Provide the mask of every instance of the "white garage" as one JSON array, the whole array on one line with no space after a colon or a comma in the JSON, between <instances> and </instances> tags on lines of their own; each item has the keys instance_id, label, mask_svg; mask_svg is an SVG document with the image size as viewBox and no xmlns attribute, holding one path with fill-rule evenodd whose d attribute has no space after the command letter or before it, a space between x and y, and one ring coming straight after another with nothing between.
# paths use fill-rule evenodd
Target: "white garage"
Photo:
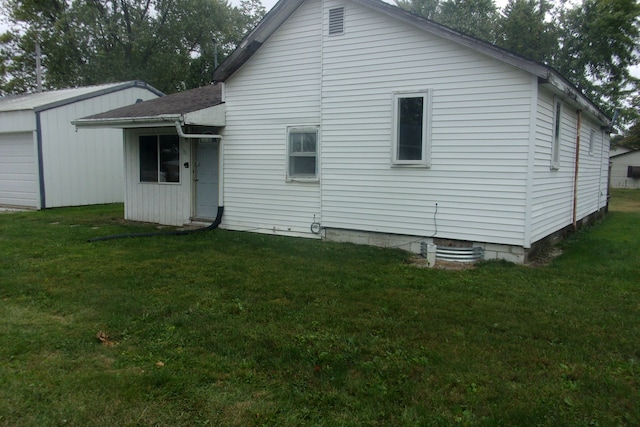
<instances>
[{"instance_id":1,"label":"white garage","mask_svg":"<svg viewBox=\"0 0 640 427\"><path fill-rule=\"evenodd\" d=\"M91 114L95 114L162 96L160 92L142 81L124 82L6 97L0 98L0 206L40 209L54 207L120 202L124 201L124 169L122 135L121 130L99 129L78 133L70 121Z\"/></svg>"}]
</instances>

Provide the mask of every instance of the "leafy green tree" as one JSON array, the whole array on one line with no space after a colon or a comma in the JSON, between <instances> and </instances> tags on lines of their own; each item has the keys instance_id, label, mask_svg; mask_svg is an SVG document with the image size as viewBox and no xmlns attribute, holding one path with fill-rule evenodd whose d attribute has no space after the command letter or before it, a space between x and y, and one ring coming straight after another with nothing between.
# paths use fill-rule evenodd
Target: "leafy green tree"
<instances>
[{"instance_id":1,"label":"leafy green tree","mask_svg":"<svg viewBox=\"0 0 640 427\"><path fill-rule=\"evenodd\" d=\"M553 23L547 17L551 10L550 4L545 0L509 0L508 4L504 7L498 20L497 44L513 52L530 59L545 63L549 63L554 53L558 50L557 31Z\"/></svg>"},{"instance_id":2,"label":"leafy green tree","mask_svg":"<svg viewBox=\"0 0 640 427\"><path fill-rule=\"evenodd\" d=\"M558 17L560 47L551 64L609 113L612 113L614 108L628 106L630 98L637 94L638 82L630 73L629 68L638 63L638 44L640 40L640 5L634 0L584 0L582 4L561 10ZM622 120L629 122L629 113L633 114L633 109L625 108Z\"/></svg>"},{"instance_id":3,"label":"leafy green tree","mask_svg":"<svg viewBox=\"0 0 640 427\"><path fill-rule=\"evenodd\" d=\"M447 0L440 5L440 12L436 21L464 33L486 41L495 42L495 32L494 30L498 16L497 8L493 0Z\"/></svg>"},{"instance_id":4,"label":"leafy green tree","mask_svg":"<svg viewBox=\"0 0 640 427\"><path fill-rule=\"evenodd\" d=\"M439 12L440 0L396 0L396 5L399 7L412 13L426 18L432 20L437 21Z\"/></svg>"},{"instance_id":5,"label":"leafy green tree","mask_svg":"<svg viewBox=\"0 0 640 427\"><path fill-rule=\"evenodd\" d=\"M246 0L240 8L231 7L225 0L87 0L5 0L5 11L13 28L0 39L2 66L2 90L6 93L33 91L35 64L34 49L35 41L39 39L43 54L42 59L45 88L60 88L134 79L144 80L163 91L169 93L209 83L214 66L216 51L221 59L233 50L247 28L252 27L265 13L259 0Z\"/></svg>"}]
</instances>

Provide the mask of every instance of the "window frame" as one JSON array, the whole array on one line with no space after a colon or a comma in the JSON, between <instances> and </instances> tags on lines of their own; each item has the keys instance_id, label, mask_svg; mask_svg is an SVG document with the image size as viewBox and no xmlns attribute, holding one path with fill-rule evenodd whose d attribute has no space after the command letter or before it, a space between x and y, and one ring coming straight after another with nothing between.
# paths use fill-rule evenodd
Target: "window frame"
<instances>
[{"instance_id":1,"label":"window frame","mask_svg":"<svg viewBox=\"0 0 640 427\"><path fill-rule=\"evenodd\" d=\"M595 142L596 136L596 130L594 129L590 129L589 144L589 155L593 156L595 152L595 146L596 140Z\"/></svg>"},{"instance_id":2,"label":"window frame","mask_svg":"<svg viewBox=\"0 0 640 427\"><path fill-rule=\"evenodd\" d=\"M294 126L288 126L286 132L286 181L291 182L319 182L320 176L320 127L317 125L296 125ZM304 151L299 154L294 154L292 151L292 143L291 136L294 134L301 134L304 133L315 133L315 161L315 175L297 174L293 174L291 170L291 163L292 157L313 157L310 155L305 155Z\"/></svg>"},{"instance_id":3,"label":"window frame","mask_svg":"<svg viewBox=\"0 0 640 427\"><path fill-rule=\"evenodd\" d=\"M177 185L182 184L181 159L182 160L180 139L179 135L168 133L141 133L137 135L138 151L138 183L143 184ZM169 137L176 138L178 150L177 181L160 181L161 173L161 167L162 151L160 146L162 137ZM156 181L146 180L142 180L142 148L141 139L147 137L145 138L155 137L156 177Z\"/></svg>"},{"instance_id":4,"label":"window frame","mask_svg":"<svg viewBox=\"0 0 640 427\"><path fill-rule=\"evenodd\" d=\"M559 169L560 161L562 134L562 121L563 105L562 101L559 97L555 96L553 98L553 116L552 127L551 150L550 168L555 170Z\"/></svg>"},{"instance_id":5,"label":"window frame","mask_svg":"<svg viewBox=\"0 0 640 427\"><path fill-rule=\"evenodd\" d=\"M432 128L431 124L432 106L432 89L422 89L413 91L399 91L393 92L392 99L392 138L391 165L395 167L431 167L431 134ZM422 125L422 131L421 140L422 144L421 151L421 159L417 160L407 160L399 159L400 128L399 105L400 99L409 98L417 98L419 97L423 98Z\"/></svg>"}]
</instances>

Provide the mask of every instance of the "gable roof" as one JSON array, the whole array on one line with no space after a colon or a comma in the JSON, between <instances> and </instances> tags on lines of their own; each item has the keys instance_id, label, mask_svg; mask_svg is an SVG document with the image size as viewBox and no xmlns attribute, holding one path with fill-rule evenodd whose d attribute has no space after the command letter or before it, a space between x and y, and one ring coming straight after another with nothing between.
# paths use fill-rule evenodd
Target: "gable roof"
<instances>
[{"instance_id":1,"label":"gable roof","mask_svg":"<svg viewBox=\"0 0 640 427\"><path fill-rule=\"evenodd\" d=\"M122 82L65 89L18 95L8 96L0 98L0 112L32 110L38 112L70 104L99 96L134 87L145 88L161 97L163 93L142 81L128 81Z\"/></svg>"},{"instance_id":2,"label":"gable roof","mask_svg":"<svg viewBox=\"0 0 640 427\"><path fill-rule=\"evenodd\" d=\"M93 126L134 127L143 124L151 125L166 122L172 125L176 121L184 122L186 116L194 117L191 124L215 125L215 123L205 123L195 118L200 113L211 108L222 104L222 92L221 85L210 85L172 94L86 117L73 121L72 124L79 126Z\"/></svg>"},{"instance_id":3,"label":"gable roof","mask_svg":"<svg viewBox=\"0 0 640 427\"><path fill-rule=\"evenodd\" d=\"M610 148L610 152L609 157L611 158L623 156L629 154L636 153L640 151L639 149L622 145L618 145L620 146Z\"/></svg>"},{"instance_id":4,"label":"gable roof","mask_svg":"<svg viewBox=\"0 0 640 427\"><path fill-rule=\"evenodd\" d=\"M553 91L564 94L570 99L595 117L606 127L611 126L611 119L602 111L578 89L554 69L544 64L525 58L505 49L468 35L409 12L399 7L391 5L380 0L349 0L355 3L399 20L433 35L449 40L477 51L495 59L511 65L538 77L541 83L549 85ZM262 20L241 42L238 47L214 72L213 77L214 81L224 81L233 75L278 29L306 0L280 0Z\"/></svg>"}]
</instances>

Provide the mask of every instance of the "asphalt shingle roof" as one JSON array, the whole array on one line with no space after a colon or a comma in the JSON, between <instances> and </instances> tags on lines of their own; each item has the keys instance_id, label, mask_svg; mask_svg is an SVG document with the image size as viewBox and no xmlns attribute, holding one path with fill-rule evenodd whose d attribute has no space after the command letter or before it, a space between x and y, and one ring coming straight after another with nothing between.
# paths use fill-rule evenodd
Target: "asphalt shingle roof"
<instances>
[{"instance_id":1,"label":"asphalt shingle roof","mask_svg":"<svg viewBox=\"0 0 640 427\"><path fill-rule=\"evenodd\" d=\"M221 85L210 85L177 93L123 107L83 118L82 120L111 119L122 119L144 117L155 117L165 115L179 115L208 108L222 103L221 92Z\"/></svg>"}]
</instances>

